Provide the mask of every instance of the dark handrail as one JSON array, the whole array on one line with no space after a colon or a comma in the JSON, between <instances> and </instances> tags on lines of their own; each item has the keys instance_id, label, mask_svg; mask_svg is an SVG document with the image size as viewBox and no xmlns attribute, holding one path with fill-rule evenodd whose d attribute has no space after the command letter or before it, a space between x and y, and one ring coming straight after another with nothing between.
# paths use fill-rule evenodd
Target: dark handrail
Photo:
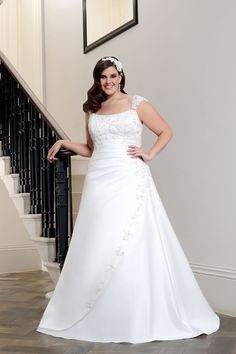
<instances>
[{"instance_id":1,"label":"dark handrail","mask_svg":"<svg viewBox=\"0 0 236 354\"><path fill-rule=\"evenodd\" d=\"M69 138L22 78L3 53L0 50L0 140L2 143L3 156L10 156L11 166L11 173L18 173L20 181L20 193L30 193L31 206L30 211L31 214L42 214L42 237L55 237L56 245L55 261L60 263L60 269L62 269L66 255L70 238L72 234L72 202L71 179L71 161L70 157L75 154L71 151L61 149L56 155L59 159L54 163L49 163L47 156L49 148L59 139L71 140Z\"/></svg>"}]
</instances>

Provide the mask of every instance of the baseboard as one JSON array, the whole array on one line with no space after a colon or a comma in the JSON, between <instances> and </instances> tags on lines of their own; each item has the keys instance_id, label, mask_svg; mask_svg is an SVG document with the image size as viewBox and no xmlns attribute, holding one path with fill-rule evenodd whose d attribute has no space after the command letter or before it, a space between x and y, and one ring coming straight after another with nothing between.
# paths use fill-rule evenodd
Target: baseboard
<instances>
[{"instance_id":1,"label":"baseboard","mask_svg":"<svg viewBox=\"0 0 236 354\"><path fill-rule=\"evenodd\" d=\"M221 267L217 266L213 266L202 264L190 263L192 270L197 274L202 274L217 277L233 280L236 280L236 270L235 268Z\"/></svg>"},{"instance_id":2,"label":"baseboard","mask_svg":"<svg viewBox=\"0 0 236 354\"><path fill-rule=\"evenodd\" d=\"M16 245L18 244L6 244L0 246L0 274L5 273L22 272L26 271L41 270L41 260L38 253L37 249L34 245L24 244Z\"/></svg>"},{"instance_id":3,"label":"baseboard","mask_svg":"<svg viewBox=\"0 0 236 354\"><path fill-rule=\"evenodd\" d=\"M225 267L213 266L202 264L196 264L190 263L191 268L201 289L209 303L212 307L217 313L231 316L236 317L236 304L235 300L236 288L236 269L232 268ZM187 294L187 296L191 296L191 294Z\"/></svg>"}]
</instances>

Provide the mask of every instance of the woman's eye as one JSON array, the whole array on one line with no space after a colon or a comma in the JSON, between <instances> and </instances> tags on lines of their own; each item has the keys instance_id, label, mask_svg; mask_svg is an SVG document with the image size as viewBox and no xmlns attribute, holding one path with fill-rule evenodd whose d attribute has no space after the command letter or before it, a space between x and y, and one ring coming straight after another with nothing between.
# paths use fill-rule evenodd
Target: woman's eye
<instances>
[{"instance_id":1,"label":"woman's eye","mask_svg":"<svg viewBox=\"0 0 236 354\"><path fill-rule=\"evenodd\" d=\"M114 78L118 75L113 74L112 76L111 74L111 78ZM107 78L104 76L100 76L101 79Z\"/></svg>"}]
</instances>

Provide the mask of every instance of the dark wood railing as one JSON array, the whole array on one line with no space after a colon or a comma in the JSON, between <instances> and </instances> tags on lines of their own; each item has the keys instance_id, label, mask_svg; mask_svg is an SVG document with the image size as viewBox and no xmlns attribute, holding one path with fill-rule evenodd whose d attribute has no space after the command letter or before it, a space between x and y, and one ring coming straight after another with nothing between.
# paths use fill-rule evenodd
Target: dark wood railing
<instances>
[{"instance_id":1,"label":"dark wood railing","mask_svg":"<svg viewBox=\"0 0 236 354\"><path fill-rule=\"evenodd\" d=\"M30 193L31 206L30 211L31 214L42 214L42 237L55 238L56 244L55 262L59 262L62 269L68 248L69 241L72 234L72 202L71 179L71 157L74 153L65 149L61 149L57 154L58 160L53 163L49 163L47 159L48 149L59 139L71 140L60 127L12 65L0 50L0 140L2 144L2 156L10 156L11 168L11 173L19 174L20 186L20 193Z\"/></svg>"}]
</instances>

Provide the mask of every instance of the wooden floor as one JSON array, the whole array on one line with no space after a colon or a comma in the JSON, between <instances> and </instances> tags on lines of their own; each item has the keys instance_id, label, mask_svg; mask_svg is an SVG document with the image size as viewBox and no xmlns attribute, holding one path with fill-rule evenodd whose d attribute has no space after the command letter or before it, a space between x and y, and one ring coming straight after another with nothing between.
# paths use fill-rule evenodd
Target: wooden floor
<instances>
[{"instance_id":1,"label":"wooden floor","mask_svg":"<svg viewBox=\"0 0 236 354\"><path fill-rule=\"evenodd\" d=\"M190 339L171 341L154 341L149 343L139 344L123 343L119 344L111 343L101 343L62 339L50 336L35 331L48 301L45 297L45 293L53 289L53 285L49 277L47 272L39 271L34 272L8 274L0 275L0 353L14 353L33 354L40 353L47 354L51 353L60 354L82 354L86 353L93 354L116 354L128 354L132 353L143 354L228 354L236 354L236 318L227 316L220 315L221 321L221 326L218 331L210 335L203 335Z\"/></svg>"}]
</instances>

